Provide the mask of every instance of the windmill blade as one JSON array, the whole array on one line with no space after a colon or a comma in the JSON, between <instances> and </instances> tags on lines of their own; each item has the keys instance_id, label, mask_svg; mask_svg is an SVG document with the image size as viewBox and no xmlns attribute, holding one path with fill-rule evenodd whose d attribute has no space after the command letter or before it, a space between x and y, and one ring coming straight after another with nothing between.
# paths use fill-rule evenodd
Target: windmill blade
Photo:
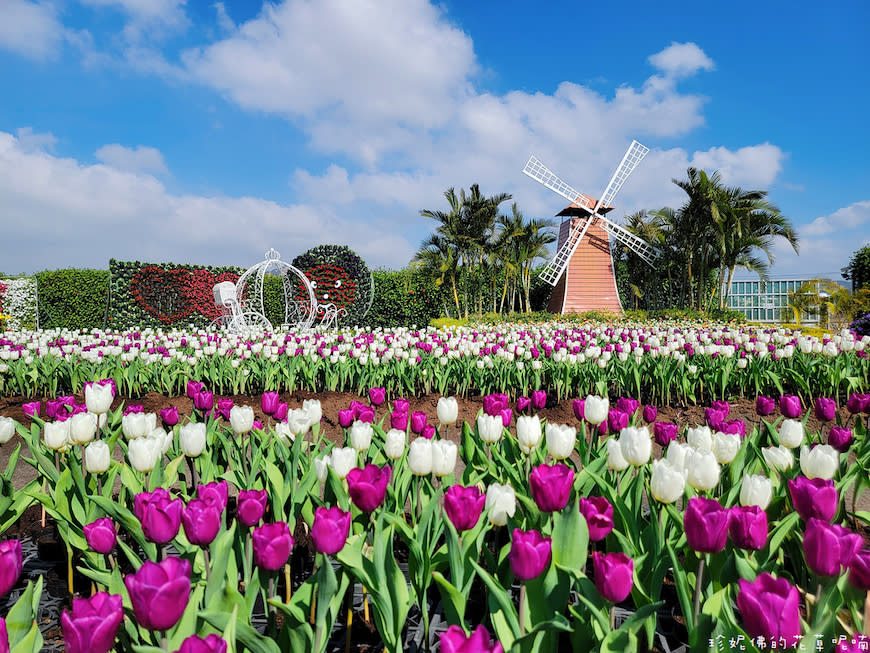
<instances>
[{"instance_id":1,"label":"windmill blade","mask_svg":"<svg viewBox=\"0 0 870 653\"><path fill-rule=\"evenodd\" d=\"M563 181L545 166L535 156L531 156L522 172L558 194L569 201L589 210L590 212L594 212L595 206L594 200L586 195L578 192Z\"/></svg>"},{"instance_id":2,"label":"windmill blade","mask_svg":"<svg viewBox=\"0 0 870 653\"><path fill-rule=\"evenodd\" d=\"M592 222L592 217L587 217L572 224L567 240L559 250L556 255L548 264L539 276L546 282L554 287L563 273L576 249Z\"/></svg>"},{"instance_id":3,"label":"windmill blade","mask_svg":"<svg viewBox=\"0 0 870 653\"><path fill-rule=\"evenodd\" d=\"M649 265L652 267L656 253L652 246L648 243L623 227L613 222L602 216L598 216L601 225L604 230L625 245Z\"/></svg>"},{"instance_id":4,"label":"windmill blade","mask_svg":"<svg viewBox=\"0 0 870 653\"><path fill-rule=\"evenodd\" d=\"M636 166L639 164L650 150L635 140L633 140L605 190L600 196L600 200L593 211L597 212L598 208L602 206L606 207L611 206L614 198Z\"/></svg>"}]
</instances>

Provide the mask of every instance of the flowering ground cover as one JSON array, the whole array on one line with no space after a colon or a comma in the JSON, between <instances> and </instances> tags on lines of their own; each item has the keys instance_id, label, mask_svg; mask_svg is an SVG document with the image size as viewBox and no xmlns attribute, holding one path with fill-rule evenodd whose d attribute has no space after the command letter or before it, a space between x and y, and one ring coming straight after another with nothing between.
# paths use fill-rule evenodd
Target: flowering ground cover
<instances>
[{"instance_id":1,"label":"flowering ground cover","mask_svg":"<svg viewBox=\"0 0 870 653\"><path fill-rule=\"evenodd\" d=\"M644 333L596 327L581 334L532 331L527 328L492 334L417 332L313 335L290 352L263 334L226 344L203 334L68 334L67 342L40 343L15 333L6 346L7 397L0 405L0 438L7 461L0 504L0 528L9 529L31 501L43 506L65 549L82 594L61 620L66 650L331 650L341 647L347 615L371 627L379 650L624 650L707 649L732 640L748 649L790 645L857 650L865 619L870 511L857 498L870 477L866 421L870 408L863 340L803 341L793 334L695 331ZM5 618L13 650L37 650L41 635L32 623L42 586L31 582ZM10 538L0 551L0 590L22 589L20 547ZM658 379L640 378L640 393L616 391L619 384L674 364L670 402ZM330 365L339 369L337 387L390 378L342 396L322 387ZM499 375L520 383L509 393L485 392ZM426 383L469 394L469 399L425 394ZM200 348L180 341L203 337Z\"/></svg>"}]
</instances>

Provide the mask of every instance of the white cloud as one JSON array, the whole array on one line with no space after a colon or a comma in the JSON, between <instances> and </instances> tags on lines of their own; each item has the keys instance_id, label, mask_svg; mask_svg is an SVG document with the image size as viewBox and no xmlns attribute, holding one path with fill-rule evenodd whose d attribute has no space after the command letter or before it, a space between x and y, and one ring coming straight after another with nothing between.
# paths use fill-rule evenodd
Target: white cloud
<instances>
[{"instance_id":1,"label":"white cloud","mask_svg":"<svg viewBox=\"0 0 870 653\"><path fill-rule=\"evenodd\" d=\"M836 211L828 216L820 216L802 229L803 233L808 236L821 236L837 232L847 232L870 221L870 201L860 201Z\"/></svg>"},{"instance_id":2,"label":"white cloud","mask_svg":"<svg viewBox=\"0 0 870 653\"><path fill-rule=\"evenodd\" d=\"M673 42L667 48L649 57L649 62L657 69L674 78L682 78L690 76L701 70L710 71L715 67L713 62L703 51L699 46L692 42L682 43Z\"/></svg>"},{"instance_id":3,"label":"white cloud","mask_svg":"<svg viewBox=\"0 0 870 653\"><path fill-rule=\"evenodd\" d=\"M123 31L123 35L128 42L152 41L156 37L161 37L184 30L189 24L184 8L186 0L79 0L84 4L96 7L114 9L120 11L127 18Z\"/></svg>"},{"instance_id":4,"label":"white cloud","mask_svg":"<svg viewBox=\"0 0 870 653\"><path fill-rule=\"evenodd\" d=\"M725 184L764 189L771 185L781 170L785 155L780 148L769 143L745 147L732 151L724 147L715 147L703 152L695 152L691 165L711 172L717 170L721 173Z\"/></svg>"},{"instance_id":5,"label":"white cloud","mask_svg":"<svg viewBox=\"0 0 870 653\"><path fill-rule=\"evenodd\" d=\"M65 31L52 5L44 2L31 2L27 0L0 0L0 47L29 58L43 60L56 56L64 40Z\"/></svg>"},{"instance_id":6,"label":"white cloud","mask_svg":"<svg viewBox=\"0 0 870 653\"><path fill-rule=\"evenodd\" d=\"M223 2L215 2L213 6L214 6L216 13L218 25L221 29L227 32L234 31L236 27L235 23L229 15Z\"/></svg>"},{"instance_id":7,"label":"white cloud","mask_svg":"<svg viewBox=\"0 0 870 653\"><path fill-rule=\"evenodd\" d=\"M109 144L101 147L95 153L96 159L120 171L137 173L141 172L157 174L167 174L168 170L165 164L162 153L156 148L144 146L138 146L134 148L130 148L117 144Z\"/></svg>"},{"instance_id":8,"label":"white cloud","mask_svg":"<svg viewBox=\"0 0 870 653\"><path fill-rule=\"evenodd\" d=\"M30 127L23 127L16 130L17 139L20 147L23 151L30 152L41 150L52 150L57 142L57 138L50 132L42 133L37 133Z\"/></svg>"},{"instance_id":9,"label":"white cloud","mask_svg":"<svg viewBox=\"0 0 870 653\"><path fill-rule=\"evenodd\" d=\"M302 204L286 206L262 198L182 195L171 195L160 181L147 174L127 172L106 164L86 165L73 159L57 157L43 151L25 151L15 136L0 131L0 230L5 236L0 242L0 257L5 273L30 272L43 268L105 266L109 258L213 264L253 265L271 245L282 252L285 261L317 244L330 243L348 244L371 265L404 265L415 249L388 221L378 216L347 216L326 207Z\"/></svg>"}]
</instances>

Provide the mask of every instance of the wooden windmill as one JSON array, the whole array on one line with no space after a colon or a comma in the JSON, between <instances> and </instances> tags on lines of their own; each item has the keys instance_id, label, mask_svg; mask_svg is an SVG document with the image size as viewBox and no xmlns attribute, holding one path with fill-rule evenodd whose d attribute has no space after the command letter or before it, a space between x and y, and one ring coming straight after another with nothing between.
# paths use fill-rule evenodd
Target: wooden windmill
<instances>
[{"instance_id":1,"label":"wooden windmill","mask_svg":"<svg viewBox=\"0 0 870 653\"><path fill-rule=\"evenodd\" d=\"M615 237L651 266L655 251L650 245L604 215L613 209L612 201L633 170L647 154L650 149L633 140L599 200L578 192L561 180L535 157L531 157L523 170L525 174L572 202L557 215L570 218L563 221L560 227L557 253L539 276L554 287L548 309L555 313L580 312L596 310L620 313L622 308L616 285L609 239Z\"/></svg>"}]
</instances>

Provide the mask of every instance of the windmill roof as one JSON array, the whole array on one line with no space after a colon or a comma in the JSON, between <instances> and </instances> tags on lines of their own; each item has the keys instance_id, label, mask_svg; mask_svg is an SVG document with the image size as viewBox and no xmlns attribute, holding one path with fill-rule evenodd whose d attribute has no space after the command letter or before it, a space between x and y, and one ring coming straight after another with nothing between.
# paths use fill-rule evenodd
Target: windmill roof
<instances>
[{"instance_id":1,"label":"windmill roof","mask_svg":"<svg viewBox=\"0 0 870 653\"><path fill-rule=\"evenodd\" d=\"M590 209L575 202L573 202L557 214L557 217L565 217L569 216L573 217L580 216L587 216L591 214L591 210ZM587 195L581 195L583 201L593 207L598 200ZM613 210L614 207L610 206L601 206L598 211L601 216Z\"/></svg>"}]
</instances>

